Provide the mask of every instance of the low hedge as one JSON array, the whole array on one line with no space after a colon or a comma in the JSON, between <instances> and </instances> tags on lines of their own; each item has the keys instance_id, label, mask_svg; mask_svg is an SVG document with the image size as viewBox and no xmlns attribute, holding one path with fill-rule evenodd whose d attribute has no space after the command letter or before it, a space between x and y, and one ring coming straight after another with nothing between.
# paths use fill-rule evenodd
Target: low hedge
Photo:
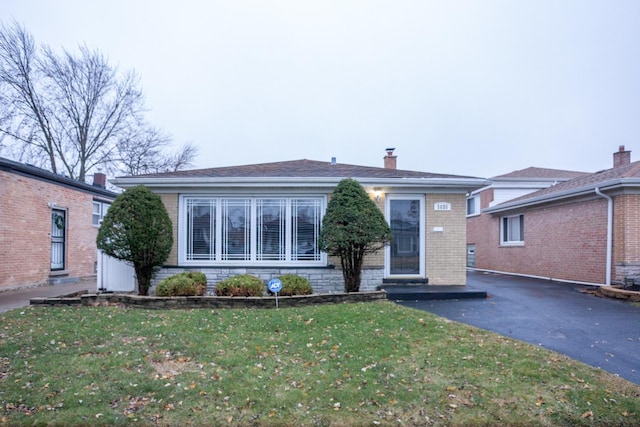
<instances>
[{"instance_id":1,"label":"low hedge","mask_svg":"<svg viewBox=\"0 0 640 427\"><path fill-rule=\"evenodd\" d=\"M237 296L241 297L254 296L263 296L265 290L265 286L261 279L255 276L247 274L239 275L227 278L218 283L215 288L215 295L220 296Z\"/></svg>"},{"instance_id":2,"label":"low hedge","mask_svg":"<svg viewBox=\"0 0 640 427\"><path fill-rule=\"evenodd\" d=\"M156 295L163 297L186 296L202 296L206 294L207 283L206 276L200 272L184 272L169 277L161 281L156 288Z\"/></svg>"},{"instance_id":3,"label":"low hedge","mask_svg":"<svg viewBox=\"0 0 640 427\"><path fill-rule=\"evenodd\" d=\"M286 274L278 277L282 283L282 288L278 295L283 296L309 295L313 294L313 289L310 282L304 277L293 274ZM271 295L273 294L270 290L269 293Z\"/></svg>"}]
</instances>

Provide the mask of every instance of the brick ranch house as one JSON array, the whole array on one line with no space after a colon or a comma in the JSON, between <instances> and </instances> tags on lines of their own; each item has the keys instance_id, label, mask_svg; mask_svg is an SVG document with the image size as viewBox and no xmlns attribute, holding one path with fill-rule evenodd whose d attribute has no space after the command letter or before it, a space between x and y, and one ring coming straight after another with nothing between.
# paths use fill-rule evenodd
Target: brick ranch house
<instances>
[{"instance_id":1,"label":"brick ranch house","mask_svg":"<svg viewBox=\"0 0 640 427\"><path fill-rule=\"evenodd\" d=\"M0 158L0 291L43 284L52 284L77 281L81 277L94 276L96 267L96 239L99 222L117 194L105 189L106 179L105 174L95 174L93 186L36 167Z\"/></svg>"},{"instance_id":2,"label":"brick ranch house","mask_svg":"<svg viewBox=\"0 0 640 427\"><path fill-rule=\"evenodd\" d=\"M142 183L161 196L172 220L174 228L174 246L166 264L157 275L155 281L184 270L199 270L207 275L210 291L217 282L229 276L246 273L253 274L266 281L281 274L292 273L309 278L317 293L343 292L344 288L339 260L332 259L318 249L318 238L322 219L332 192L342 178L353 178L359 181L385 215L394 233L393 243L378 254L367 259L363 271L361 290L374 290L385 281L405 281L438 285L461 285L466 283L465 246L466 225L465 204L466 194L486 184L485 179L401 170L397 169L393 150L388 148L383 167L370 167L308 160L300 160L123 177L112 180L113 184L125 189Z\"/></svg>"},{"instance_id":3,"label":"brick ranch house","mask_svg":"<svg viewBox=\"0 0 640 427\"><path fill-rule=\"evenodd\" d=\"M479 250L480 256L480 265L486 265L487 246L493 234L487 229L489 216L480 214L483 210L534 192L580 176L586 175L588 173L572 171L533 167L528 168L489 178L490 184L469 194L467 201L467 267L473 268L477 267L476 254Z\"/></svg>"},{"instance_id":4,"label":"brick ranch house","mask_svg":"<svg viewBox=\"0 0 640 427\"><path fill-rule=\"evenodd\" d=\"M589 174L561 170L556 183L521 196L493 203L493 190L489 187L471 194L469 204L478 204L480 214L468 216L468 250L474 252L474 266L478 269L588 284L605 285L623 282L627 277L640 276L640 162L631 162L631 153L622 146L613 155L613 168ZM569 180L571 174L578 174Z\"/></svg>"}]
</instances>

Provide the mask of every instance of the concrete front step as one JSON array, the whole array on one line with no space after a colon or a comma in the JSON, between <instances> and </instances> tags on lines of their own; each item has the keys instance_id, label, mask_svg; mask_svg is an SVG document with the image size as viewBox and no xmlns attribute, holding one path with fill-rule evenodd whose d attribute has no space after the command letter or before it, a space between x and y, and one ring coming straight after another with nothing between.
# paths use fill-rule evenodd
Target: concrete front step
<instances>
[{"instance_id":1,"label":"concrete front step","mask_svg":"<svg viewBox=\"0 0 640 427\"><path fill-rule=\"evenodd\" d=\"M387 299L392 300L431 300L454 299L483 298L487 298L486 291L471 289L465 286L426 285L416 284L409 284L384 284L378 287L379 290L385 290L387 293Z\"/></svg>"}]
</instances>

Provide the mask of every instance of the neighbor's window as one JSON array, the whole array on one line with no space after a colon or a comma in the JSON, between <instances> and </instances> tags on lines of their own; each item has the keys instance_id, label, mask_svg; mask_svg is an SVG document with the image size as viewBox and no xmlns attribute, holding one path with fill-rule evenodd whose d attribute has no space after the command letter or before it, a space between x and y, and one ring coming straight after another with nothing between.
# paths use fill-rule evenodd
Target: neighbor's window
<instances>
[{"instance_id":1,"label":"neighbor's window","mask_svg":"<svg viewBox=\"0 0 640 427\"><path fill-rule=\"evenodd\" d=\"M308 262L321 261L321 254L318 248L318 240L324 203L324 198L229 198L183 197L183 205L185 222L184 257L185 262L198 261L237 263L255 262L270 263Z\"/></svg>"},{"instance_id":2,"label":"neighbor's window","mask_svg":"<svg viewBox=\"0 0 640 427\"><path fill-rule=\"evenodd\" d=\"M93 200L92 221L93 226L99 226L101 221L106 214L111 204L107 203Z\"/></svg>"},{"instance_id":3,"label":"neighbor's window","mask_svg":"<svg viewBox=\"0 0 640 427\"><path fill-rule=\"evenodd\" d=\"M480 212L479 201L480 201L478 196L473 196L468 198L467 199L467 216L476 215L480 214Z\"/></svg>"},{"instance_id":4,"label":"neighbor's window","mask_svg":"<svg viewBox=\"0 0 640 427\"><path fill-rule=\"evenodd\" d=\"M514 216L502 217L501 228L501 240L502 244L519 244L524 243L524 215L518 215Z\"/></svg>"}]
</instances>

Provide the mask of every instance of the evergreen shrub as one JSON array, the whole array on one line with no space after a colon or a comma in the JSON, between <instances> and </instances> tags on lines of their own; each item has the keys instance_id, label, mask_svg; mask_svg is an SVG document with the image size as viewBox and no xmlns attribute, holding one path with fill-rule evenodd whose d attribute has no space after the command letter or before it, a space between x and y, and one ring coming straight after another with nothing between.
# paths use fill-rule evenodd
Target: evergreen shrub
<instances>
[{"instance_id":1,"label":"evergreen shrub","mask_svg":"<svg viewBox=\"0 0 640 427\"><path fill-rule=\"evenodd\" d=\"M308 279L298 275L292 274L286 274L278 277L282 283L282 290L277 294L280 296L308 295L313 294L313 289L311 284ZM274 294L273 293L269 291L270 294Z\"/></svg>"},{"instance_id":2,"label":"evergreen shrub","mask_svg":"<svg viewBox=\"0 0 640 427\"><path fill-rule=\"evenodd\" d=\"M161 281L156 288L156 295L163 297L188 296L203 296L206 292L206 277L203 273L197 272L185 272L171 276Z\"/></svg>"},{"instance_id":3,"label":"evergreen shrub","mask_svg":"<svg viewBox=\"0 0 640 427\"><path fill-rule=\"evenodd\" d=\"M215 295L220 296L244 297L249 296L261 296L264 294L265 286L261 279L255 276L247 274L239 275L227 278L218 283L215 288Z\"/></svg>"}]
</instances>

